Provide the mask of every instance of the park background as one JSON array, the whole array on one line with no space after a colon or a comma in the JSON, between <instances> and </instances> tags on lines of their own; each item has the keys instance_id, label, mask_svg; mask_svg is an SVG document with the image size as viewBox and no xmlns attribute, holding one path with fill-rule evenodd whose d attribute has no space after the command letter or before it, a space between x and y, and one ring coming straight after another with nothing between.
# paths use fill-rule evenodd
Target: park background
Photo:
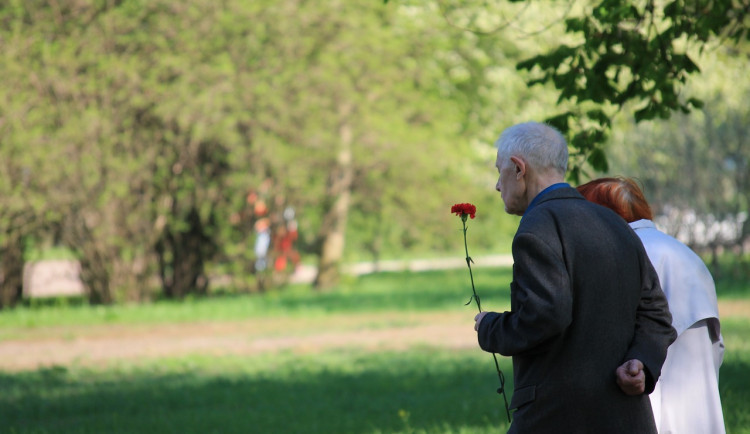
<instances>
[{"instance_id":1,"label":"park background","mask_svg":"<svg viewBox=\"0 0 750 434\"><path fill-rule=\"evenodd\" d=\"M453 203L472 202L479 210L467 233L479 293L486 309L507 310L510 269L506 259L518 218L504 214L495 186L494 141L504 127L527 120L546 120L562 129L571 141L572 184L607 174L638 177L657 215L656 223L704 256L716 280L727 353L720 377L728 432L750 432L750 288L749 243L750 162L747 2L523 1L252 1L0 1L0 161L0 390L0 424L9 432L489 432L507 425L491 357L476 348L460 224L449 211ZM32 296L29 272L49 260L74 264L77 293ZM256 246L261 232L270 235L268 257L259 262ZM293 250L282 250L278 234L294 232ZM509 359L501 358L509 394L512 388Z\"/></svg>"}]
</instances>

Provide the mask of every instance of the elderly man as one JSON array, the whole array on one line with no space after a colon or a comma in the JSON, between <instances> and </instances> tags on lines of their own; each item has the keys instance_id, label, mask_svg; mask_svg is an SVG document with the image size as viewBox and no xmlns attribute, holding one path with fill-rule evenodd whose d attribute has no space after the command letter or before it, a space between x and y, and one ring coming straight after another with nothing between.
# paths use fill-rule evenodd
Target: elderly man
<instances>
[{"instance_id":1,"label":"elderly man","mask_svg":"<svg viewBox=\"0 0 750 434\"><path fill-rule=\"evenodd\" d=\"M564 182L568 158L567 143L560 133L548 125L531 122L510 127L503 132L497 142L497 167L499 178L496 188L501 193L506 212L523 216L512 244L514 263L511 287L511 310L502 313L482 312L475 317L479 345L483 350L513 357L514 389L510 407L515 411L509 433L657 433L647 393L653 390L670 344L676 338L666 300L655 272L639 239L622 219L610 210L587 201L573 188Z\"/></svg>"}]
</instances>

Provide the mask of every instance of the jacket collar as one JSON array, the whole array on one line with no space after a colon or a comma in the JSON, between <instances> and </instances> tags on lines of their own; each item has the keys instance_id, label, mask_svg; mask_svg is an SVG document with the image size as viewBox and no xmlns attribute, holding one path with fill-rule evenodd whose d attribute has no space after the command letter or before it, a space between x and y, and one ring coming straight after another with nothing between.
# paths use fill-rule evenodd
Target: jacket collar
<instances>
[{"instance_id":1,"label":"jacket collar","mask_svg":"<svg viewBox=\"0 0 750 434\"><path fill-rule=\"evenodd\" d=\"M532 209L541 203L550 199L561 198L575 197L575 195L582 197L579 193L568 184L563 182L550 185L536 195L529 205L524 213L524 215L528 214ZM570 193L576 193L573 195Z\"/></svg>"}]
</instances>

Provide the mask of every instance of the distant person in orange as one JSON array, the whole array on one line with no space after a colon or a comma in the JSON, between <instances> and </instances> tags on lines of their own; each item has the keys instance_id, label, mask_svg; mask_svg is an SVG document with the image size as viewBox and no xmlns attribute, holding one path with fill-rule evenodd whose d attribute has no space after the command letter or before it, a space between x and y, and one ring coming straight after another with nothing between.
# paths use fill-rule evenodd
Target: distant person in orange
<instances>
[{"instance_id":1,"label":"distant person in orange","mask_svg":"<svg viewBox=\"0 0 750 434\"><path fill-rule=\"evenodd\" d=\"M719 369L723 360L724 348L720 327L714 281L703 260L686 245L657 229L652 221L652 211L637 183L629 178L601 178L579 186L578 191L589 200L613 210L629 223L641 240L652 263L657 272L662 288L666 295L678 338L668 349L667 357L662 369L662 374L650 396L656 424L660 434L677 433L700 433L723 434L725 430L718 384Z\"/></svg>"},{"instance_id":2,"label":"distant person in orange","mask_svg":"<svg viewBox=\"0 0 750 434\"><path fill-rule=\"evenodd\" d=\"M294 249L294 244L298 238L298 234L297 223L295 219L295 212L292 207L288 207L283 211L284 224L279 229L275 244L275 249L278 255L274 264L274 269L278 272L282 272L286 270L290 262L294 270L296 268L300 259L298 252Z\"/></svg>"}]
</instances>

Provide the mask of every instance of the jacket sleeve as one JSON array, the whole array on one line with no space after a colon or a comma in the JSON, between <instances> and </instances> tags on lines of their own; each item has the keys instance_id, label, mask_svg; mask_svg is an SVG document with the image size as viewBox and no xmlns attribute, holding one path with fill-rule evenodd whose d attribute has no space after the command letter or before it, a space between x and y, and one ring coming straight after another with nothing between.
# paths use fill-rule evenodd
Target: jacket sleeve
<instances>
[{"instance_id":1,"label":"jacket sleeve","mask_svg":"<svg viewBox=\"0 0 750 434\"><path fill-rule=\"evenodd\" d=\"M661 288L658 276L644 250L642 250L641 260L642 286L641 296L636 315L635 335L623 361L637 359L644 363L646 374L646 394L652 393L656 383L661 374L661 369L666 358L668 346L677 339L676 330L671 326L672 318L666 297Z\"/></svg>"},{"instance_id":2,"label":"jacket sleeve","mask_svg":"<svg viewBox=\"0 0 750 434\"><path fill-rule=\"evenodd\" d=\"M478 331L479 346L484 350L510 356L530 351L541 350L545 341L562 333L572 321L572 295L568 275L559 249L555 249L533 234L523 233L516 236L513 243L514 269L514 279L511 285L511 312L489 313L483 318Z\"/></svg>"}]
</instances>

